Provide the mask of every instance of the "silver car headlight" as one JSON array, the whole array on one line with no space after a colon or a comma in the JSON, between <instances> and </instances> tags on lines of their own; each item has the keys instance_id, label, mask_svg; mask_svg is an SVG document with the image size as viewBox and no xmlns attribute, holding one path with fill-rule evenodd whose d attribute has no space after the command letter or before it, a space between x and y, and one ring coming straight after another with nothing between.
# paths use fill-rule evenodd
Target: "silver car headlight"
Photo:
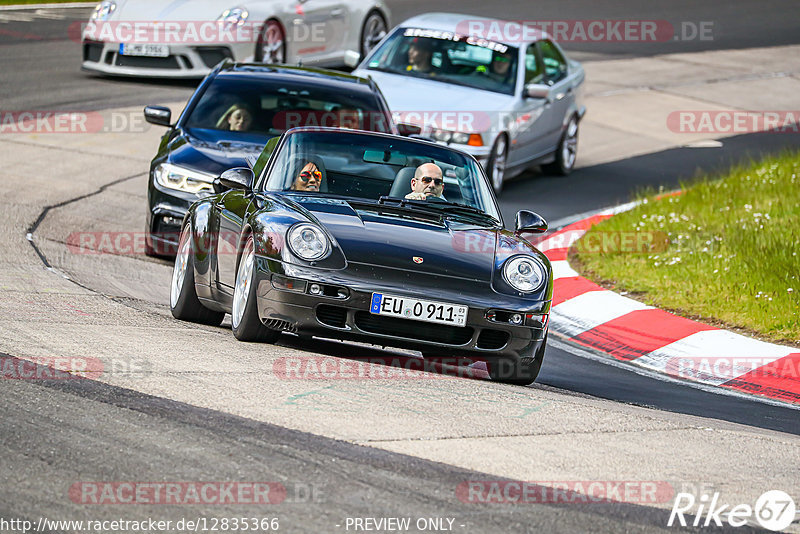
<instances>
[{"instance_id":1,"label":"silver car headlight","mask_svg":"<svg viewBox=\"0 0 800 534\"><path fill-rule=\"evenodd\" d=\"M430 135L437 141L446 143L467 144L474 146L482 146L482 140L480 134L473 133L457 132L433 128Z\"/></svg>"},{"instance_id":2,"label":"silver car headlight","mask_svg":"<svg viewBox=\"0 0 800 534\"><path fill-rule=\"evenodd\" d=\"M218 22L224 22L227 28L234 25L239 26L246 22L246 21L249 16L247 9L240 7L236 7L224 10L217 19Z\"/></svg>"},{"instance_id":3,"label":"silver car headlight","mask_svg":"<svg viewBox=\"0 0 800 534\"><path fill-rule=\"evenodd\" d=\"M330 249L329 241L326 235L318 226L307 223L300 223L291 227L287 233L287 242L291 251L300 258L307 261L315 261L323 258L329 253Z\"/></svg>"},{"instance_id":4,"label":"silver car headlight","mask_svg":"<svg viewBox=\"0 0 800 534\"><path fill-rule=\"evenodd\" d=\"M505 280L515 289L521 292L528 293L533 292L541 288L546 281L546 270L543 264L538 260L531 256L516 256L506 261L503 267L503 275Z\"/></svg>"},{"instance_id":5,"label":"silver car headlight","mask_svg":"<svg viewBox=\"0 0 800 534\"><path fill-rule=\"evenodd\" d=\"M110 16L116 9L116 3L112 0L104 0L96 6L90 17L90 21L103 21L107 20Z\"/></svg>"},{"instance_id":6,"label":"silver car headlight","mask_svg":"<svg viewBox=\"0 0 800 534\"><path fill-rule=\"evenodd\" d=\"M214 189L213 185L214 177L195 171L170 164L165 163L157 166L154 170L154 176L157 183L167 188L196 194L207 193L213 193Z\"/></svg>"}]
</instances>

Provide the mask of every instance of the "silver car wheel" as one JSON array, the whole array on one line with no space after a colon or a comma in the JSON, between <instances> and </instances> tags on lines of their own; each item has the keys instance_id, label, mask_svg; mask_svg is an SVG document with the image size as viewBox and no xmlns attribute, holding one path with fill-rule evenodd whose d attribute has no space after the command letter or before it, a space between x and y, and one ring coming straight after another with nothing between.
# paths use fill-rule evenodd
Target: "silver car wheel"
<instances>
[{"instance_id":1,"label":"silver car wheel","mask_svg":"<svg viewBox=\"0 0 800 534\"><path fill-rule=\"evenodd\" d=\"M565 134L564 141L562 145L562 159L565 170L571 170L575 163L577 154L577 137L578 127L576 119L572 118L568 124Z\"/></svg>"},{"instance_id":2,"label":"silver car wheel","mask_svg":"<svg viewBox=\"0 0 800 534\"><path fill-rule=\"evenodd\" d=\"M284 39L283 32L278 22L274 20L267 21L263 31L262 44L262 62L267 63L274 63L278 64L285 63L284 46Z\"/></svg>"},{"instance_id":3,"label":"silver car wheel","mask_svg":"<svg viewBox=\"0 0 800 534\"><path fill-rule=\"evenodd\" d=\"M497 140L494 146L494 151L492 159L492 183L495 191L499 191L502 187L504 178L504 174L506 162L506 144L505 137L501 136Z\"/></svg>"},{"instance_id":4,"label":"silver car wheel","mask_svg":"<svg viewBox=\"0 0 800 534\"><path fill-rule=\"evenodd\" d=\"M232 324L234 328L238 327L242 320L245 308L246 308L252 281L252 276L254 260L254 252L252 239L248 239L243 255L240 261L235 283L232 311Z\"/></svg>"},{"instance_id":5,"label":"silver car wheel","mask_svg":"<svg viewBox=\"0 0 800 534\"><path fill-rule=\"evenodd\" d=\"M386 34L387 30L386 24L382 16L376 12L372 12L367 18L364 23L364 27L361 46L362 58L379 42L381 41Z\"/></svg>"},{"instance_id":6,"label":"silver car wheel","mask_svg":"<svg viewBox=\"0 0 800 534\"><path fill-rule=\"evenodd\" d=\"M187 229L182 234L180 243L173 270L170 297L170 302L171 308L175 308L180 297L187 269L191 245L190 240L190 233Z\"/></svg>"}]
</instances>

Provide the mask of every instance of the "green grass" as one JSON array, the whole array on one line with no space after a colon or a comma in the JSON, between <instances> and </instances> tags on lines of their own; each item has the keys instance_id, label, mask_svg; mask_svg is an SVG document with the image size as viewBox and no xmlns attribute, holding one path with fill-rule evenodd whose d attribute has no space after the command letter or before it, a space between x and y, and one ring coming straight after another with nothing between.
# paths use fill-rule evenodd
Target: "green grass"
<instances>
[{"instance_id":1,"label":"green grass","mask_svg":"<svg viewBox=\"0 0 800 534\"><path fill-rule=\"evenodd\" d=\"M571 258L583 275L647 303L692 318L745 330L765 339L796 344L800 343L800 182L800 152L790 152L745 166L736 167L724 175L704 176L682 185L683 195L659 198L652 190L639 195L645 203L596 225L573 247ZM666 232L669 243L659 251L635 252L586 252L593 232Z\"/></svg>"}]
</instances>

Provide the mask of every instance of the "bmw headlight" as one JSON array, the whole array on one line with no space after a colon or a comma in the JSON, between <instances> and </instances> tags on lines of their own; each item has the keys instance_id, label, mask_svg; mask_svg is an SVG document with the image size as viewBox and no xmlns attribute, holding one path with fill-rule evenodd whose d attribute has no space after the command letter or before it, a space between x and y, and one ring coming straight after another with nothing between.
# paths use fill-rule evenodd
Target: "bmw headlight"
<instances>
[{"instance_id":1,"label":"bmw headlight","mask_svg":"<svg viewBox=\"0 0 800 534\"><path fill-rule=\"evenodd\" d=\"M287 233L287 242L291 251L300 258L307 261L315 261L321 259L327 255L330 249L329 241L326 235L318 226L307 223L301 223L291 227Z\"/></svg>"},{"instance_id":2,"label":"bmw headlight","mask_svg":"<svg viewBox=\"0 0 800 534\"><path fill-rule=\"evenodd\" d=\"M236 8L226 9L217 19L218 22L225 22L226 28L234 25L241 26L246 21L249 16L249 12L245 8L235 7Z\"/></svg>"},{"instance_id":3,"label":"bmw headlight","mask_svg":"<svg viewBox=\"0 0 800 534\"><path fill-rule=\"evenodd\" d=\"M154 175L156 182L164 187L185 192L198 194L205 193L213 193L214 189L213 185L214 177L195 171L170 164L160 164L154 170Z\"/></svg>"},{"instance_id":4,"label":"bmw headlight","mask_svg":"<svg viewBox=\"0 0 800 534\"><path fill-rule=\"evenodd\" d=\"M506 281L515 289L521 292L529 293L540 289L546 280L546 270L543 264L532 256L516 256L506 261L503 270L503 275Z\"/></svg>"},{"instance_id":5,"label":"bmw headlight","mask_svg":"<svg viewBox=\"0 0 800 534\"><path fill-rule=\"evenodd\" d=\"M103 21L107 20L110 16L116 9L116 3L111 0L105 0L96 6L90 17L90 21Z\"/></svg>"},{"instance_id":6,"label":"bmw headlight","mask_svg":"<svg viewBox=\"0 0 800 534\"><path fill-rule=\"evenodd\" d=\"M457 132L433 128L431 132L431 137L437 141L449 144L449 143L464 144L474 146L482 146L483 144L482 139L480 134L475 133Z\"/></svg>"}]
</instances>

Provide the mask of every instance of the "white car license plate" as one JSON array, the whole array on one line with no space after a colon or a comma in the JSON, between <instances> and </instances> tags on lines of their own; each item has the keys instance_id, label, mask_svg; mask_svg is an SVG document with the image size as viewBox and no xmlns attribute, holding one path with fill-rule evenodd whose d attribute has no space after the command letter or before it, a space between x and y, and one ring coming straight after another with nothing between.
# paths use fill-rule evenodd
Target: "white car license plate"
<instances>
[{"instance_id":1,"label":"white car license plate","mask_svg":"<svg viewBox=\"0 0 800 534\"><path fill-rule=\"evenodd\" d=\"M421 321L459 326L465 326L468 308L467 306L444 303L377 293L372 293L370 312L377 315L392 316Z\"/></svg>"},{"instance_id":2,"label":"white car license plate","mask_svg":"<svg viewBox=\"0 0 800 534\"><path fill-rule=\"evenodd\" d=\"M123 43L120 44L119 55L132 56L161 57L169 57L169 45L147 44Z\"/></svg>"}]
</instances>

